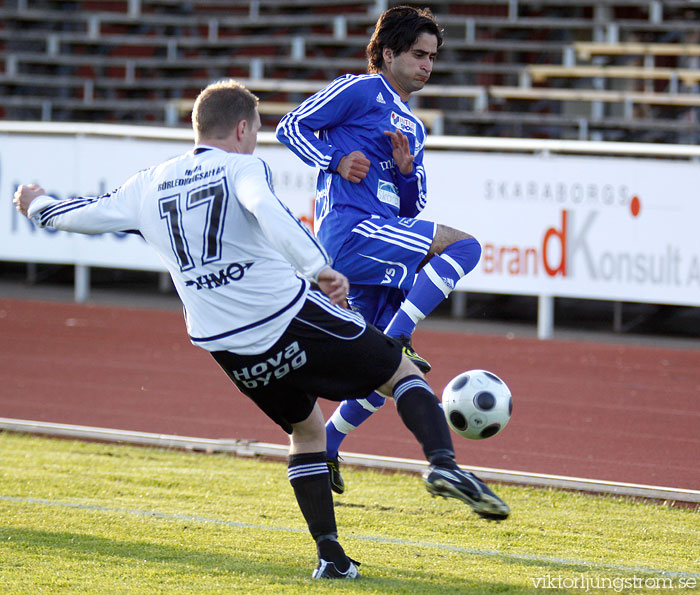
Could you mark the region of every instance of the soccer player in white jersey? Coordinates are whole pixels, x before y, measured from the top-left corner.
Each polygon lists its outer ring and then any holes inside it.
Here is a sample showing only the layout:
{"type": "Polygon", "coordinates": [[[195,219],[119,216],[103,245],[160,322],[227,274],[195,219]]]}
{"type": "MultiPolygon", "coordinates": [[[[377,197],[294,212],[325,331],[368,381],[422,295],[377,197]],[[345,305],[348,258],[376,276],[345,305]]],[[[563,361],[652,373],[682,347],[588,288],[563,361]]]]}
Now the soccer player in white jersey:
{"type": "MultiPolygon", "coordinates": [[[[319,167],[315,212],[315,232],[333,260],[333,266],[347,276],[351,285],[349,300],[353,308],[388,335],[399,340],[405,353],[426,374],[431,365],[413,350],[410,338],[417,324],[446,298],[460,279],[475,267],[481,256],[481,246],[471,235],[434,222],[416,219],[426,204],[426,178],[423,162],[426,133],[424,125],[408,106],[409,96],[428,82],[443,34],[430,11],[401,6],[387,10],[379,18],[367,49],[369,75],[344,75],[308,99],[282,119],[277,128],[277,137],[306,163],[319,167]]],[[[385,399],[376,394],[364,399],[343,402],[327,423],[328,461],[333,489],[340,494],[345,488],[338,464],[338,450],[343,439],[382,405],[385,399]]]]}
{"type": "Polygon", "coordinates": [[[395,399],[399,416],[420,443],[430,466],[423,476],[426,487],[431,494],[459,498],[485,519],[504,520],[510,509],[481,480],[457,467],[448,428],[437,398],[413,363],[404,356],[399,345],[365,322],[361,315],[344,308],[348,287],[347,278],[330,267],[325,250],[274,194],[267,165],[252,155],[260,125],[256,96],[234,81],[221,81],[206,88],[196,100],[192,117],[196,143],[192,151],[135,174],[116,190],[101,196],[56,200],[37,185],[21,185],[13,198],[18,210],[40,226],[82,233],[137,231],[158,253],[168,269],[184,307],[190,341],[210,352],[235,385],[290,436],[288,476],[299,506],[317,546],[318,562],[313,578],[357,578],[357,563],[347,556],[338,541],[326,456],[324,419],[316,399],[318,394],[335,401],[377,390],[395,399]]]}

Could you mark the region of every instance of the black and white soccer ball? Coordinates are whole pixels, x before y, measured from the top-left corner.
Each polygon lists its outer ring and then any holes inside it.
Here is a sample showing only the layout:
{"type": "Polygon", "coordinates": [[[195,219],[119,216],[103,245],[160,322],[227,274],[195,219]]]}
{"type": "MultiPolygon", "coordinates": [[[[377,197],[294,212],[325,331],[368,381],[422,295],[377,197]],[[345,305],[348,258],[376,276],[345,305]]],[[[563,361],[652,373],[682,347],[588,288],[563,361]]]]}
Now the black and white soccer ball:
{"type": "Polygon", "coordinates": [[[485,370],[470,370],[462,373],[451,380],[445,388],[442,395],[443,408],[449,426],[458,434],[468,439],[477,440],[489,438],[501,432],[509,422],[512,412],[512,396],[510,390],[503,380],[493,373],[485,370]]]}

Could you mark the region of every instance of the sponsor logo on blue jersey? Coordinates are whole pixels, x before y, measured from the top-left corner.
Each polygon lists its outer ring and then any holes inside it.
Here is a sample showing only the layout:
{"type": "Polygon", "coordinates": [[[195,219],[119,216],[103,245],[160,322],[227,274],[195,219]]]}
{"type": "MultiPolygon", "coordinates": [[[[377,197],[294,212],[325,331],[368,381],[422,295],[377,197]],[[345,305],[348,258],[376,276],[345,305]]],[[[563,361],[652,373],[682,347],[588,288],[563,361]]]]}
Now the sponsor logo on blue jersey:
{"type": "Polygon", "coordinates": [[[393,127],[405,132],[413,134],[415,137],[417,125],[414,121],[392,111],[391,116],[391,123],[393,127]]]}
{"type": "Polygon", "coordinates": [[[398,208],[400,203],[399,195],[397,186],[390,182],[380,179],[378,182],[377,198],[382,202],[398,208]]]}

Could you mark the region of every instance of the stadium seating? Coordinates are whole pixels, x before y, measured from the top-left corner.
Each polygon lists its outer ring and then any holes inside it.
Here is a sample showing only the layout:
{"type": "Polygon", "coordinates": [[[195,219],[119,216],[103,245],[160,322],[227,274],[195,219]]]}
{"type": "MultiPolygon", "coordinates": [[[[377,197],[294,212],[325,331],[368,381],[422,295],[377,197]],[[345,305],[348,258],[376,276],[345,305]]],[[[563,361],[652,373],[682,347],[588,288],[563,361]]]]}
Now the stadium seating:
{"type": "MultiPolygon", "coordinates": [[[[366,71],[364,49],[378,13],[397,3],[384,0],[192,0],[185,2],[173,0],[8,0],[0,9],[0,118],[19,120],[92,121],[187,125],[189,105],[202,87],[223,76],[243,79],[268,105],[263,110],[263,127],[272,129],[284,111],[339,74],[366,71]]],[[[430,85],[411,99],[433,133],[444,134],[673,142],[697,142],[700,138],[698,87],[700,80],[700,3],[651,0],[483,0],[461,1],[433,0],[419,5],[430,6],[445,30],[445,40],[430,85]]]]}

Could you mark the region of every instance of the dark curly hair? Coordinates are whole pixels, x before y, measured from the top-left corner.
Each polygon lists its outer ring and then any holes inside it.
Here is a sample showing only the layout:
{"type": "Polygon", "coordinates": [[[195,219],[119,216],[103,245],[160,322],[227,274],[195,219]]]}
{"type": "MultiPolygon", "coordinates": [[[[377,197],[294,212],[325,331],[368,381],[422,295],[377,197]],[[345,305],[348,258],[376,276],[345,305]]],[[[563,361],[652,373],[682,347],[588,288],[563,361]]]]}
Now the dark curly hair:
{"type": "Polygon", "coordinates": [[[373,35],[366,49],[368,60],[368,72],[373,73],[381,72],[384,61],[382,53],[385,48],[391,49],[394,54],[400,54],[410,49],[420,34],[427,33],[434,35],[437,39],[439,48],[443,42],[443,32],[429,8],[419,9],[407,6],[398,6],[385,11],[378,19],[373,35]]]}

